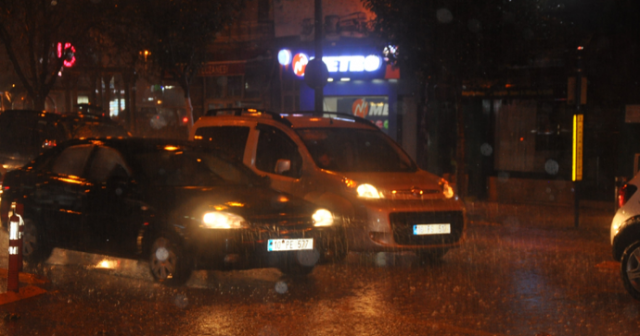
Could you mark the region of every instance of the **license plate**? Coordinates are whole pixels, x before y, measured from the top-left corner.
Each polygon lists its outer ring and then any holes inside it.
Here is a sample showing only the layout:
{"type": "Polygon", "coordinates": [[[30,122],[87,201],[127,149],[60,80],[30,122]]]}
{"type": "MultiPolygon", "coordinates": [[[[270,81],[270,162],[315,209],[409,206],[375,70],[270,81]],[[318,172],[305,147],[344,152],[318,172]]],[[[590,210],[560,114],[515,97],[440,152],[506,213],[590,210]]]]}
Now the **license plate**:
{"type": "Polygon", "coordinates": [[[450,224],[419,224],[413,226],[413,235],[426,235],[447,234],[451,234],[451,229],[450,224]]]}
{"type": "Polygon", "coordinates": [[[313,238],[308,239],[269,239],[268,244],[268,251],[284,251],[307,250],[313,250],[313,238]]]}

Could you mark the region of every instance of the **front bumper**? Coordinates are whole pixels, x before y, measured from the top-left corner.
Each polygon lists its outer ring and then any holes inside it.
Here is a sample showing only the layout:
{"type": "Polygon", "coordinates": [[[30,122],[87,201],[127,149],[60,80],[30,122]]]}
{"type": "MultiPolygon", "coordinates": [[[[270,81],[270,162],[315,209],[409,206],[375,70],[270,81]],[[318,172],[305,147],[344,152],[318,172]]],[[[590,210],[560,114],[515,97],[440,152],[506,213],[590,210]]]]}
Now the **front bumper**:
{"type": "Polygon", "coordinates": [[[392,201],[364,202],[360,216],[351,220],[348,226],[349,247],[351,251],[374,252],[423,251],[429,250],[454,248],[462,244],[465,238],[467,218],[464,208],[459,202],[451,200],[430,200],[432,201],[396,202],[392,201]],[[415,235],[412,227],[419,224],[449,224],[450,230],[449,234],[415,235]]]}
{"type": "MultiPolygon", "coordinates": [[[[280,267],[301,253],[313,253],[321,256],[327,253],[328,246],[338,237],[335,228],[309,228],[294,230],[284,231],[247,230],[243,229],[235,230],[202,230],[190,239],[191,252],[195,260],[195,269],[236,269],[266,267],[280,267]],[[268,243],[270,239],[300,239],[302,238],[313,238],[313,244],[312,249],[308,250],[280,251],[268,251],[268,243]]],[[[315,266],[315,262],[311,265],[304,266],[315,266]]]]}

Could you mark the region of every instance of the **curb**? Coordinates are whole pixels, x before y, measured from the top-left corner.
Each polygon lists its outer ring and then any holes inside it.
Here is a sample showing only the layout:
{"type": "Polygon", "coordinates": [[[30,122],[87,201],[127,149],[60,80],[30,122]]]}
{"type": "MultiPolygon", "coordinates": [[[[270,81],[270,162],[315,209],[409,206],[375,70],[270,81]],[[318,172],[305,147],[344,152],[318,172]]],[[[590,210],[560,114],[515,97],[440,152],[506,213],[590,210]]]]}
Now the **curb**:
{"type": "MultiPolygon", "coordinates": [[[[18,292],[11,291],[7,291],[3,293],[0,293],[0,305],[2,305],[37,296],[45,293],[48,291],[33,285],[45,285],[51,282],[48,278],[29,273],[20,272],[18,276],[20,284],[28,284],[26,287],[19,287],[18,292]]],[[[4,268],[0,268],[0,278],[6,279],[8,276],[8,269],[4,268]]]]}
{"type": "Polygon", "coordinates": [[[17,293],[12,291],[8,291],[4,293],[0,293],[0,305],[2,305],[14,302],[32,297],[46,293],[46,290],[35,286],[28,286],[24,287],[21,287],[17,293]]]}
{"type": "MultiPolygon", "coordinates": [[[[32,285],[45,285],[51,282],[48,278],[40,276],[30,273],[26,273],[20,272],[19,275],[19,281],[20,283],[24,283],[32,285]]],[[[4,268],[0,268],[0,278],[7,278],[8,276],[8,269],[4,268]]]]}

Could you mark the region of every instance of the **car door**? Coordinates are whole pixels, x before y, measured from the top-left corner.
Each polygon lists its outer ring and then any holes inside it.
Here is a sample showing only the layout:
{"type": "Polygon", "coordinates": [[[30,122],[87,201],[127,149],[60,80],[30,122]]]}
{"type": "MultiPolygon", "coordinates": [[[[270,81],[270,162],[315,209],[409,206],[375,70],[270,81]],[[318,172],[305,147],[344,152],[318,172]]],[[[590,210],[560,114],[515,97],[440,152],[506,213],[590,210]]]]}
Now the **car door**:
{"type": "Polygon", "coordinates": [[[254,158],[251,163],[251,168],[261,175],[266,175],[270,177],[271,181],[271,187],[277,190],[282,191],[296,195],[300,193],[300,179],[302,171],[302,159],[298,147],[292,139],[281,130],[273,126],[259,123],[255,128],[258,132],[257,141],[255,148],[254,158]]]}
{"type": "Polygon", "coordinates": [[[91,184],[88,190],[89,197],[86,203],[84,228],[91,240],[91,251],[126,256],[130,256],[135,252],[138,232],[141,226],[141,212],[142,206],[135,189],[130,168],[123,157],[116,149],[105,146],[98,146],[88,165],[87,178],[91,184]]]}
{"type": "Polygon", "coordinates": [[[84,245],[84,237],[82,231],[83,206],[87,196],[86,192],[88,183],[83,176],[87,161],[94,147],[88,143],[67,148],[60,153],[51,163],[48,173],[39,174],[36,187],[32,195],[34,204],[41,209],[43,218],[57,242],[60,246],[75,249],[82,249],[84,245]]]}

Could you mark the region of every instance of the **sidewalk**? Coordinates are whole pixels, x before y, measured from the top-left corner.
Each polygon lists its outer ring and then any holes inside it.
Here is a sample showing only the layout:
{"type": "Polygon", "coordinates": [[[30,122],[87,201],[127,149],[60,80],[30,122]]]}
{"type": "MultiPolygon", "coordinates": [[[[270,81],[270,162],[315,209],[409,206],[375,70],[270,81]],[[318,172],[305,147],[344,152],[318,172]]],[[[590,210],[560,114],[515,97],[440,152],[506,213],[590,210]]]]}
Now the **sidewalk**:
{"type": "MultiPolygon", "coordinates": [[[[575,228],[574,206],[561,205],[526,204],[516,203],[501,203],[489,201],[479,201],[466,201],[467,214],[470,224],[526,227],[552,229],[562,229],[575,228]]],[[[615,213],[613,204],[609,202],[583,201],[580,203],[578,228],[601,230],[608,230],[615,213]]]]}

